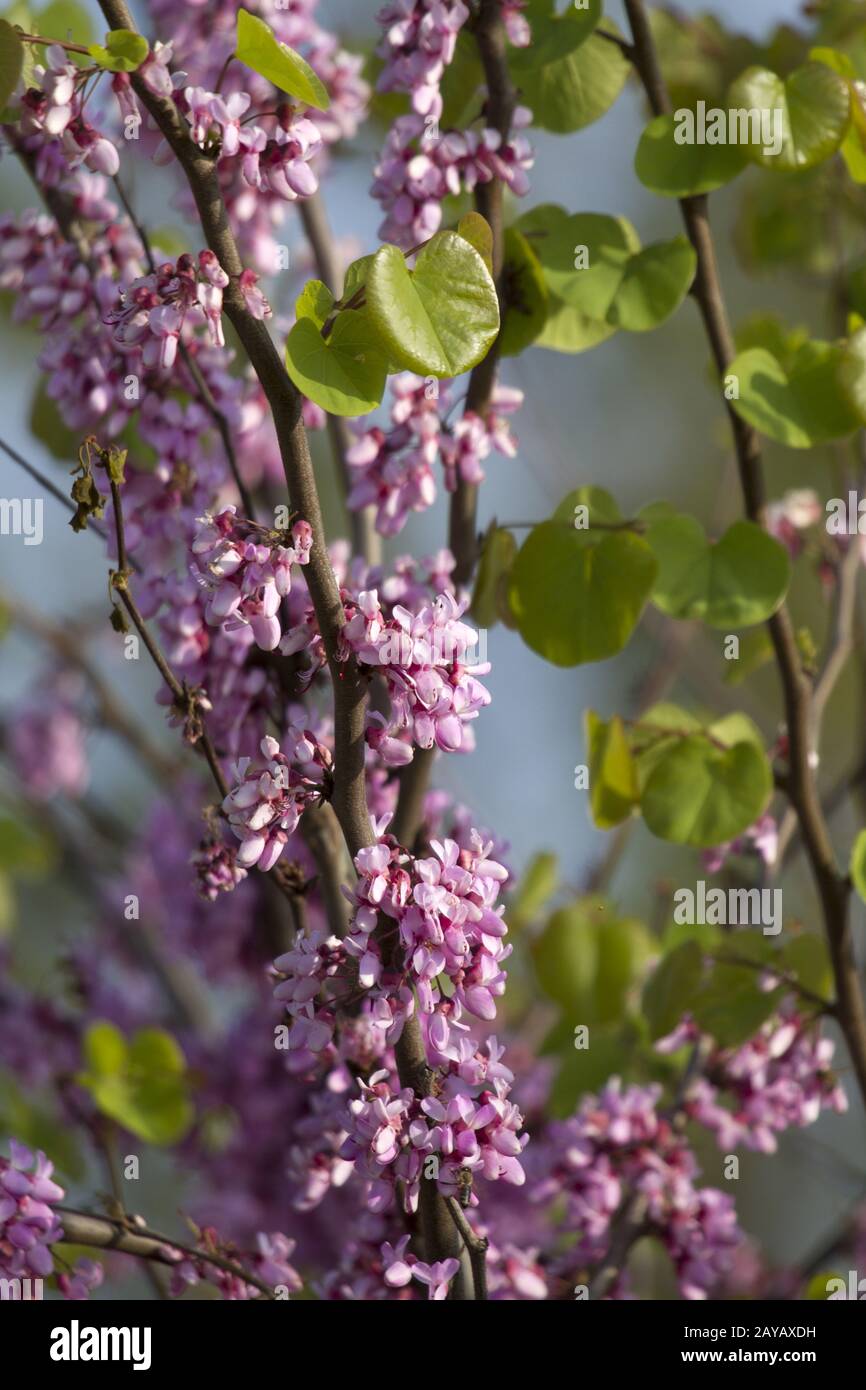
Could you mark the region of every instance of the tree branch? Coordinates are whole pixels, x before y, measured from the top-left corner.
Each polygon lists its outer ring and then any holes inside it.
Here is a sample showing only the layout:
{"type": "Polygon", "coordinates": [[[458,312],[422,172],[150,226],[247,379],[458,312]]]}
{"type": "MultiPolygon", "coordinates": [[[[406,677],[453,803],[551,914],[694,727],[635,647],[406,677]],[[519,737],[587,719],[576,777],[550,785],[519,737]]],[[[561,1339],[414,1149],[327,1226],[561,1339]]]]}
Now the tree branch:
{"type": "MultiPolygon", "coordinates": [[[[482,0],[473,31],[484,73],[488,93],[486,116],[488,123],[505,141],[508,137],[517,96],[510,79],[506,56],[506,37],[499,0],[482,0]]],[[[478,554],[477,515],[478,487],[458,476],[450,507],[449,526],[449,546],[457,561],[453,576],[455,587],[470,581],[478,554]]],[[[477,185],[475,197],[477,211],[489,222],[493,237],[492,271],[497,287],[501,319],[504,313],[505,301],[502,282],[504,255],[503,185],[499,178],[477,185]]],[[[491,404],[499,361],[499,337],[485,356],[471,371],[464,409],[485,417],[491,404]]]]}
{"type": "MultiPolygon", "coordinates": [[[[864,1101],[866,1097],[866,1012],[854,954],[849,912],[849,886],[845,875],[840,874],[821,807],[812,762],[812,684],[802,667],[790,613],[785,605],[767,622],[782,683],[789,745],[790,801],[797,812],[809,861],[819,894],[834,971],[839,1019],[864,1101]]],[[[687,231],[698,258],[693,293],[699,307],[719,377],[723,377],[736,352],[726,309],[708,215],[708,203],[706,195],[679,200],[687,231]]],[[[766,527],[766,498],[758,434],[726,402],[747,517],[766,527]]],[[[624,0],[633,38],[635,63],[654,114],[670,112],[670,103],[643,0],[624,0]]]]}
{"type": "MultiPolygon", "coordinates": [[[[314,538],[307,569],[307,581],[331,672],[334,692],[335,736],[335,781],[333,803],[351,854],[374,841],[365,796],[364,761],[364,717],[367,690],[353,657],[340,657],[340,632],[346,620],[337,583],[329,558],[315,477],[301,414],[301,398],[287,374],[266,325],[249,313],[238,283],[243,267],[225,208],[214,161],[193,142],[187,126],[171,99],[154,94],[138,72],[130,75],[133,89],[156,123],[182,167],[197,206],[205,240],[230,279],[224,293],[224,307],[266,395],[276,427],[292,509],[309,523],[314,538]]],[[[137,32],[125,0],[101,0],[101,10],[112,29],[137,32]]]]}
{"type": "MultiPolygon", "coordinates": [[[[243,267],[222,197],[214,161],[195,145],[172,100],[153,94],[138,72],[130,75],[133,89],[156,123],[182,167],[198,209],[205,240],[230,279],[224,293],[224,306],[269,402],[277,432],[292,509],[308,520],[314,537],[306,577],[331,673],[334,694],[335,764],[332,802],[351,856],[375,842],[366,798],[364,729],[367,688],[352,655],[341,655],[340,641],[345,619],[339,588],[328,555],[315,476],[301,413],[301,398],[287,374],[266,326],[249,313],[238,283],[243,267]]],[[[434,1181],[421,1182],[421,1222],[429,1259],[449,1257],[455,1246],[453,1222],[434,1181]]],[[[417,1017],[408,1020],[395,1050],[401,1086],[412,1086],[421,1097],[429,1094],[432,1081],[417,1017]]],[[[99,0],[110,27],[135,32],[135,26],[124,0],[99,0]]]]}

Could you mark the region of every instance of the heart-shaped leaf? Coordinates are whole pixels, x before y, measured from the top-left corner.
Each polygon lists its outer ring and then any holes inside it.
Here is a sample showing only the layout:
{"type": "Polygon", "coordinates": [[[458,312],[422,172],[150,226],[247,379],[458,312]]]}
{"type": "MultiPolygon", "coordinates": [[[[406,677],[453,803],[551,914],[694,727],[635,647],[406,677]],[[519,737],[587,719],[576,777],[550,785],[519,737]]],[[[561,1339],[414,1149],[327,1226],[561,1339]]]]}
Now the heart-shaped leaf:
{"type": "Polygon", "coordinates": [[[375,345],[376,338],[364,310],[345,310],[338,315],[328,338],[324,339],[314,317],[300,317],[289,333],[286,343],[286,365],[289,376],[300,391],[330,414],[345,416],[355,416],[367,413],[380,403],[384,392],[387,369],[386,359],[375,345]]]}
{"type": "Polygon", "coordinates": [[[850,380],[844,382],[842,365],[845,360],[845,349],[840,345],[812,340],[797,352],[790,368],[786,371],[771,352],[757,348],[740,353],[727,368],[726,380],[734,379],[738,394],[731,396],[731,404],[738,414],[762,433],[789,447],[805,448],[850,434],[863,423],[850,401],[850,380]]]}
{"type": "Polygon", "coordinates": [[[607,315],[608,319],[626,331],[635,332],[649,331],[667,319],[683,301],[693,280],[697,263],[695,250],[684,236],[678,236],[670,241],[650,245],[629,259],[625,266],[622,281],[607,315]]]}
{"type": "MultiPolygon", "coordinates": [[[[598,119],[611,107],[619,95],[630,73],[630,65],[617,45],[592,33],[581,45],[538,68],[514,67],[515,56],[525,51],[510,49],[509,54],[515,85],[521,92],[521,99],[532,111],[535,124],[553,133],[567,133],[581,129],[598,119]]],[[[614,26],[606,25],[615,32],[614,26]]]]}
{"type": "Polygon", "coordinates": [[[530,647],[555,665],[566,666],[605,659],[617,653],[627,643],[651,590],[656,574],[656,561],[646,541],[628,531],[602,534],[580,531],[560,521],[549,521],[532,528],[514,563],[509,588],[509,603],[521,635],[530,647]]]}
{"type": "Polygon", "coordinates": [[[744,831],[765,809],[773,788],[772,774],[765,754],[751,741],[743,741],[724,748],[705,735],[691,735],[674,741],[657,761],[641,794],[641,811],[651,833],[675,843],[705,848],[728,842],[744,831]]]}
{"type": "Polygon", "coordinates": [[[533,947],[533,960],[543,992],[569,1011],[569,1016],[582,1023],[602,1025],[622,1018],[630,993],[653,949],[645,926],[637,920],[613,918],[598,900],[589,899],[558,910],[551,918],[533,947]]]}
{"type": "Polygon", "coordinates": [[[670,616],[682,619],[699,619],[721,630],[752,626],[768,619],[781,604],[790,580],[790,561],[787,550],[759,526],[746,520],[734,523],[716,543],[709,542],[700,523],[687,515],[660,519],[649,528],[646,538],[658,562],[658,573],[652,596],[653,603],[670,616]]]}
{"type": "Polygon", "coordinates": [[[658,325],[680,305],[693,279],[696,262],[695,251],[684,236],[641,249],[638,235],[627,219],[592,213],[569,215],[556,205],[543,205],[520,218],[518,225],[531,243],[552,293],[591,320],[604,321],[628,331],[645,331],[658,325]]]}
{"type": "Polygon", "coordinates": [[[738,77],[727,92],[728,108],[760,113],[764,119],[764,128],[757,139],[753,130],[751,142],[743,146],[749,158],[765,168],[778,171],[805,170],[825,160],[840,147],[850,123],[850,99],[847,81],[822,62],[808,62],[795,70],[784,80],[767,68],[751,67],[738,77]]]}
{"type": "Polygon", "coordinates": [[[562,301],[580,310],[590,319],[604,320],[622,280],[625,266],[630,256],[640,250],[640,241],[634,228],[627,219],[592,213],[569,214],[557,204],[546,204],[537,207],[522,215],[516,225],[528,239],[540,263],[549,288],[562,301]]]}
{"type": "Polygon", "coordinates": [[[635,170],[641,183],[650,190],[662,196],[681,198],[712,192],[733,180],[748,163],[744,150],[737,144],[708,144],[686,139],[689,134],[688,117],[697,125],[697,116],[687,107],[681,112],[664,114],[653,119],[643,132],[635,155],[635,170]]]}
{"type": "Polygon", "coordinates": [[[263,20],[241,8],[238,13],[236,57],[279,89],[296,98],[306,106],[326,111],[330,104],[327,91],[313,69],[297,52],[278,40],[268,25],[263,20]]]}
{"type": "Polygon", "coordinates": [[[96,1105],[103,1113],[139,1137],[153,1144],[171,1144],[183,1137],[192,1122],[194,1112],[189,1097],[189,1082],[183,1054],[172,1037],[158,1029],[144,1029],[136,1033],[129,1044],[116,1027],[108,1022],[96,1022],[88,1029],[84,1039],[84,1056],[88,1069],[77,1076],[78,1082],[90,1092],[96,1105]]]}
{"type": "Polygon", "coordinates": [[[413,272],[407,268],[403,254],[393,245],[382,245],[370,265],[365,286],[366,304],[373,327],[391,363],[420,374],[452,378],[468,370],[484,357],[499,331],[499,311],[495,286],[483,259],[475,247],[454,231],[438,232],[418,254],[413,272]]]}
{"type": "Polygon", "coordinates": [[[132,72],[137,70],[147,57],[149,50],[147,41],[142,35],[126,30],[114,30],[106,34],[105,46],[90,45],[88,51],[99,67],[112,72],[132,72]]]}

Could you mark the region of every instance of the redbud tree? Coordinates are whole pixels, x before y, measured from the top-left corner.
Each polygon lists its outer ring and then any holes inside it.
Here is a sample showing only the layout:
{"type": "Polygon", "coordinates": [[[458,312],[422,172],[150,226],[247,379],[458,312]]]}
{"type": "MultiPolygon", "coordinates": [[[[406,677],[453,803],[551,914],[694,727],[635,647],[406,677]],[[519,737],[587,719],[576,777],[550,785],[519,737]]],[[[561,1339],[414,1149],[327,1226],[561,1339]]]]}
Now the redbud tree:
{"type": "MultiPolygon", "coordinates": [[[[849,0],[819,2],[761,42],[633,0],[615,22],[598,0],[390,0],[369,10],[379,36],[367,54],[343,45],[312,0],[99,2],[103,23],[64,0],[35,13],[17,2],[0,21],[0,119],[5,157],[29,176],[28,209],[0,217],[0,283],[12,320],[40,334],[34,438],[59,460],[48,473],[4,443],[3,545],[42,540],[42,499],[65,505],[89,586],[74,622],[59,623],[27,591],[4,594],[5,619],[45,658],[31,691],[4,712],[0,861],[9,884],[41,872],[64,890],[34,971],[18,931],[0,942],[0,1273],[14,1290],[35,1279],[69,1299],[114,1295],[143,1273],[159,1297],[487,1300],[827,1297],[828,1273],[857,1257],[857,1211],[827,1235],[821,1256],[780,1268],[743,1227],[736,1200],[740,1155],[774,1155],[781,1136],[835,1110],[857,1125],[866,1090],[866,1019],[855,895],[866,896],[866,834],[838,815],[862,781],[862,766],[828,777],[820,760],[824,716],[854,668],[863,626],[858,488],[866,465],[866,267],[862,255],[866,174],[866,20],[849,0]],[[485,474],[520,464],[518,358],[565,353],[574,373],[614,335],[651,335],[676,314],[688,322],[695,390],[712,389],[694,466],[718,474],[719,502],[700,519],[655,492],[661,459],[637,460],[641,505],[626,507],[574,457],[573,486],[549,515],[500,520],[484,502],[485,474]],[[477,722],[494,718],[497,650],[519,645],[531,669],[613,662],[635,640],[647,654],[638,685],[586,716],[573,779],[575,863],[593,822],[611,846],[587,874],[557,863],[534,826],[534,855],[519,873],[499,832],[444,789],[449,760],[472,759],[477,722]],[[645,116],[633,133],[635,178],[656,200],[661,239],[580,202],[581,136],[632,84],[645,116]],[[740,269],[817,289],[824,337],[765,311],[732,323],[719,270],[712,195],[737,180],[740,269]],[[153,786],[132,817],[101,794],[86,742],[95,725],[136,759],[153,786]],[[372,246],[328,219],[327,188],[354,147],[382,221],[372,246]],[[614,878],[640,822],[644,841],[678,849],[678,881],[659,885],[645,860],[645,921],[618,904],[614,878]],[[570,171],[559,203],[532,199],[537,131],[561,137],[570,171]],[[432,555],[407,554],[405,523],[441,499],[448,522],[432,555]],[[808,484],[768,488],[764,455],[790,462],[799,449],[808,484]],[[157,709],[125,689],[149,665],[157,709]]],[[[519,798],[544,722],[530,707],[523,727],[498,734],[519,798]]],[[[692,388],[671,379],[671,409],[692,388]]]]}

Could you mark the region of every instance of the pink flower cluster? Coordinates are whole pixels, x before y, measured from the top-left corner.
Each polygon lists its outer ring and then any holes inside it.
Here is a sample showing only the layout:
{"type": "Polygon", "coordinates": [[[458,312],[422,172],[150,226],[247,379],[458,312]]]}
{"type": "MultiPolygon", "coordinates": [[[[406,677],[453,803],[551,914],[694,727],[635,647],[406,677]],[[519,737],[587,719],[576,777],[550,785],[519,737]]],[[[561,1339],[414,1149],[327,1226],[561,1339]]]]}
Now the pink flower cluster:
{"type": "Polygon", "coordinates": [[[53,1259],[50,1247],[64,1238],[62,1226],[53,1206],[64,1198],[64,1189],[52,1180],[53,1165],[41,1150],[36,1156],[16,1139],[10,1139],[11,1160],[0,1156],[0,1276],[11,1278],[47,1277],[53,1271],[53,1259]]]}
{"type": "Polygon", "coordinates": [[[116,146],[110,139],[95,129],[83,116],[82,94],[85,85],[80,69],[70,62],[64,48],[52,43],[46,50],[46,67],[37,66],[34,73],[35,85],[23,92],[20,131],[25,138],[44,136],[62,151],[67,168],[74,169],[83,163],[91,171],[112,177],[118,172],[120,160],[116,146]]]}
{"type": "MultiPolygon", "coordinates": [[[[572,1275],[597,1264],[609,1246],[612,1220],[627,1192],[644,1204],[647,1226],[664,1243],[674,1265],[683,1298],[704,1299],[730,1266],[733,1248],[741,1241],[732,1197],[711,1188],[696,1188],[697,1164],[685,1140],[659,1110],[660,1086],[624,1086],[614,1077],[599,1094],[585,1097],[574,1117],[550,1125],[532,1198],[544,1204],[565,1198],[565,1212],[559,1228],[576,1236],[565,1257],[558,1257],[559,1272],[572,1275]]],[[[611,1296],[622,1296],[625,1288],[622,1280],[611,1296]]]]}
{"type": "Polygon", "coordinates": [[[115,344],[122,351],[142,345],[144,362],[147,367],[171,368],[175,361],[182,332],[188,319],[193,326],[207,323],[215,345],[224,346],[222,323],[222,291],[230,281],[213,252],[206,249],[199,252],[197,264],[191,255],[183,254],[175,264],[166,261],[153,273],[136,278],[120,295],[120,306],[106,314],[106,322],[112,326],[115,344]]]}
{"type": "Polygon", "coordinates": [[[390,722],[384,727],[371,721],[367,734],[368,742],[387,764],[400,765],[412,759],[406,740],[426,749],[434,747],[446,752],[469,752],[474,745],[471,726],[481,709],[490,703],[490,693],[477,677],[490,671],[490,663],[476,660],[477,632],[459,619],[469,604],[447,591],[411,610],[395,603],[386,613],[375,590],[360,592],[356,603],[347,604],[347,621],[342,638],[363,668],[379,671],[384,679],[391,705],[390,722]]]}
{"type": "MultiPolygon", "coordinates": [[[[518,198],[530,189],[527,173],[535,161],[528,138],[518,133],[505,139],[494,129],[434,132],[421,115],[409,114],[395,119],[375,168],[371,193],[386,213],[378,235],[407,251],[432,237],[441,224],[443,199],[497,178],[503,181],[518,198]]],[[[516,132],[531,124],[532,114],[526,107],[517,107],[512,120],[516,132]]]]}
{"type": "Polygon", "coordinates": [[[384,1268],[384,1281],[391,1288],[406,1287],[414,1278],[428,1287],[428,1300],[444,1301],[447,1297],[450,1280],[456,1275],[460,1267],[458,1259],[448,1258],[432,1265],[421,1261],[407,1249],[411,1236],[406,1234],[394,1248],[389,1242],[384,1242],[381,1251],[384,1268]]]}
{"type": "MultiPolygon", "coordinates": [[[[789,1006],[765,1023],[756,1036],[737,1049],[716,1049],[706,1061],[705,1074],[692,1081],[686,1097],[687,1114],[714,1133],[724,1152],[743,1145],[766,1154],[777,1150],[777,1135],[791,1128],[803,1128],[815,1122],[823,1109],[844,1113],[847,1109],[846,1094],[831,1066],[834,1053],[834,1041],[820,1035],[817,1024],[808,1022],[789,1006]]],[[[670,1039],[662,1040],[663,1049],[697,1033],[694,1024],[685,1022],[670,1039]]]]}
{"type": "Polygon", "coordinates": [[[215,1265],[207,1256],[215,1255],[236,1263],[274,1290],[284,1290],[289,1294],[300,1291],[304,1282],[290,1261],[297,1243],[280,1233],[268,1235],[260,1232],[256,1239],[256,1250],[238,1254],[231,1245],[224,1246],[213,1227],[206,1227],[201,1233],[197,1244],[201,1257],[180,1256],[172,1271],[170,1291],[173,1296],[180,1296],[186,1288],[204,1282],[215,1286],[226,1301],[239,1301],[260,1298],[262,1294],[256,1285],[246,1282],[242,1275],[215,1265]]]}
{"type": "Polygon", "coordinates": [[[778,826],[773,816],[765,814],[733,841],[724,843],[702,852],[702,862],[708,873],[718,873],[731,855],[756,854],[767,867],[771,868],[775,865],[778,851],[778,826]]]}
{"type": "Polygon", "coordinates": [[[239,758],[235,772],[237,783],[223,801],[223,808],[234,834],[242,842],[236,858],[237,866],[247,869],[256,865],[264,871],[272,868],[282,853],[288,838],[294,831],[306,806],[321,800],[326,791],[331,768],[331,754],[308,731],[291,727],[283,743],[288,751],[283,751],[279,742],[271,736],[264,736],[260,746],[260,758],[239,758]]]}
{"type": "MultiPolygon", "coordinates": [[[[481,1054],[444,1074],[439,1095],[419,1099],[410,1088],[396,1089],[389,1069],[374,1072],[367,1081],[359,1079],[360,1097],[349,1103],[348,1136],[339,1152],[370,1180],[366,1203],[374,1213],[391,1210],[399,1193],[406,1212],[417,1211],[421,1179],[435,1180],[443,1195],[457,1197],[469,1191],[472,1204],[478,1200],[470,1188],[475,1177],[522,1186],[525,1176],[520,1157],[529,1137],[520,1133],[522,1117],[517,1107],[507,1099],[511,1076],[504,1067],[490,1086],[486,1081],[487,1059],[481,1054]]],[[[491,1057],[502,1055],[494,1038],[488,1042],[491,1057]]]]}
{"type": "Polygon", "coordinates": [[[376,506],[376,527],[384,536],[396,535],[402,528],[410,511],[422,512],[435,502],[436,488],[433,466],[440,455],[444,466],[446,488],[454,490],[458,477],[475,484],[484,479],[482,463],[493,449],[511,458],[517,451],[506,417],[522,405],[523,392],[500,384],[495,387],[490,410],[484,419],[475,411],[466,411],[454,427],[447,425],[448,387],[407,372],[391,378],[390,430],[374,425],[361,430],[346,455],[353,477],[348,503],[354,511],[369,505],[376,506]]]}
{"type": "MultiPolygon", "coordinates": [[[[302,52],[330,94],[328,111],[297,108],[291,113],[268,80],[237,63],[226,64],[234,50],[238,0],[214,0],[206,5],[191,3],[179,7],[171,0],[151,0],[149,9],[157,22],[172,32],[172,49],[185,75],[176,91],[168,74],[168,93],[193,110],[205,141],[212,129],[222,144],[216,173],[243,256],[268,273],[275,269],[285,202],[314,192],[326,148],[355,134],[365,112],[369,89],[361,74],[364,59],[343,49],[335,36],[317,23],[315,0],[291,0],[291,4],[266,5],[261,13],[279,40],[302,52]],[[246,114],[248,109],[261,113],[252,122],[246,114]]],[[[180,205],[192,208],[185,189],[179,195],[180,205]]]]}
{"type": "Polygon", "coordinates": [[[237,91],[225,97],[200,87],[186,87],[182,93],[175,93],[175,100],[189,122],[193,140],[204,149],[214,154],[221,164],[239,158],[243,179],[253,188],[288,201],[309,196],[317,190],[318,181],[310,163],[320,151],[323,143],[321,133],[312,120],[299,114],[290,104],[282,102],[275,108],[275,123],[271,136],[260,123],[243,120],[253,100],[248,92],[237,91]]]}
{"type": "Polygon", "coordinates": [[[199,890],[202,897],[211,902],[215,901],[221,893],[233,891],[247,876],[247,871],[237,861],[237,852],[233,847],[214,839],[203,840],[192,858],[199,890]]]}
{"type": "Polygon", "coordinates": [[[253,522],[237,517],[235,507],[228,507],[215,515],[207,515],[199,519],[199,528],[192,542],[192,553],[197,558],[192,574],[209,594],[206,610],[206,621],[229,632],[248,624],[258,646],[267,652],[276,648],[283,636],[279,614],[281,602],[291,591],[291,568],[293,564],[307,565],[312,544],[312,529],[305,520],[296,521],[291,530],[291,545],[284,544],[282,538],[253,522]]]}
{"type": "Polygon", "coordinates": [[[83,693],[82,681],[75,673],[64,671],[41,676],[37,695],[10,715],[6,728],[6,751],[27,796],[36,801],[52,801],[60,794],[76,800],[83,795],[89,783],[90,771],[86,747],[86,731],[81,720],[79,707],[83,693]]]}
{"type": "Polygon", "coordinates": [[[347,951],[359,961],[359,982],[365,989],[378,991],[388,968],[382,949],[382,933],[377,931],[381,916],[395,921],[399,954],[390,951],[390,958],[398,962],[400,979],[409,982],[421,1013],[429,1017],[427,1030],[430,1054],[438,1061],[458,1061],[456,1046],[463,1011],[489,1021],[496,1017],[496,999],[504,993],[506,977],[502,967],[512,949],[503,943],[507,930],[497,898],[509,871],[487,856],[491,846],[482,842],[476,832],[471,849],[460,849],[454,840],[432,841],[433,856],[413,859],[390,839],[358,852],[355,862],[359,877],[353,892],[354,914],[345,944],[347,951]]]}
{"type": "MultiPolygon", "coordinates": [[[[380,11],[377,19],[385,32],[378,52],[386,61],[378,82],[379,90],[409,93],[412,110],[393,123],[375,171],[372,192],[387,214],[378,235],[407,250],[429,238],[440,228],[442,199],[497,177],[504,181],[518,197],[528,190],[526,171],[534,163],[530,146],[522,135],[505,139],[495,129],[439,132],[443,108],[441,85],[445,70],[454,57],[458,33],[471,15],[462,0],[395,0],[380,11]]],[[[531,37],[518,0],[503,6],[506,26],[512,42],[525,45],[531,37]]],[[[513,125],[520,130],[531,122],[531,113],[519,106],[513,115],[513,125]]]]}
{"type": "Polygon", "coordinates": [[[445,69],[453,59],[459,31],[470,16],[469,8],[460,0],[391,0],[377,13],[377,21],[385,32],[377,53],[385,62],[377,84],[380,91],[410,92],[413,110],[422,116],[430,115],[437,120],[443,111],[440,86],[445,69]]]}

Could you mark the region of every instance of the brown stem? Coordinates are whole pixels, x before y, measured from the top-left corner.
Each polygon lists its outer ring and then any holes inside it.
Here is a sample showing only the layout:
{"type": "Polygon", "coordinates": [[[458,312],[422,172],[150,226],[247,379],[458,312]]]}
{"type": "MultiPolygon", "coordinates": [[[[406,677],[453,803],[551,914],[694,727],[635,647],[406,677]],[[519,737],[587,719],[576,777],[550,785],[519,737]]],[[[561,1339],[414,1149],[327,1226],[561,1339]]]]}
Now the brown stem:
{"type": "MultiPolygon", "coordinates": [[[[507,140],[517,95],[511,83],[506,56],[506,35],[502,17],[500,0],[482,0],[473,30],[487,85],[486,118],[489,126],[507,140]]],[[[477,516],[478,486],[458,477],[451,501],[449,521],[449,546],[457,561],[453,575],[455,586],[467,584],[471,578],[478,554],[477,516]]],[[[505,308],[502,281],[504,257],[503,189],[501,180],[495,179],[477,186],[475,199],[477,211],[489,222],[493,236],[492,271],[499,298],[501,319],[505,308]]],[[[499,338],[471,372],[464,409],[484,417],[489,410],[495,385],[499,359],[499,338]]]]}
{"type": "Polygon", "coordinates": [[[199,1262],[205,1262],[240,1279],[259,1290],[264,1297],[275,1301],[276,1295],[273,1289],[241,1265],[224,1257],[193,1248],[151,1230],[134,1219],[129,1222],[79,1211],[64,1207],[56,1207],[63,1227],[63,1240],[71,1244],[117,1251],[172,1267],[178,1263],[177,1253],[199,1262]]]}
{"type": "MultiPolygon", "coordinates": [[[[850,891],[846,876],[839,871],[820,802],[812,762],[812,683],[801,664],[794,628],[786,605],[767,622],[782,683],[789,745],[789,796],[799,820],[806,850],[818,891],[834,972],[839,1022],[845,1037],[862,1096],[866,1102],[866,1012],[855,958],[848,907],[850,891]]],[[[724,376],[735,355],[735,345],[728,318],[708,215],[708,203],[706,195],[679,201],[688,234],[697,255],[697,268],[693,294],[698,304],[720,379],[724,376]]],[[[633,38],[635,63],[654,114],[669,112],[671,106],[643,0],[624,0],[633,38]]],[[[749,519],[764,526],[766,497],[758,435],[727,403],[746,512],[749,519]]]]}

